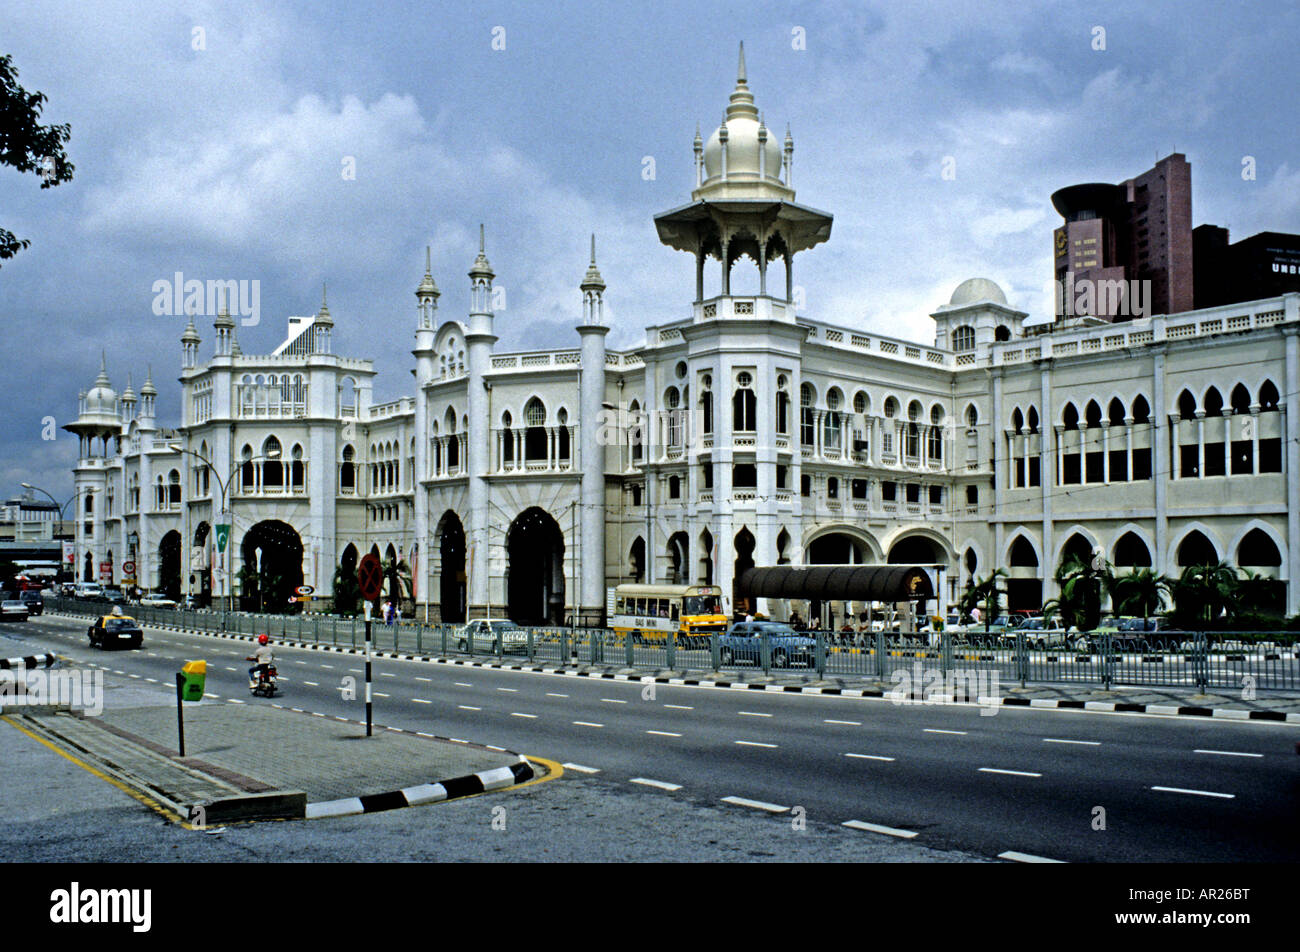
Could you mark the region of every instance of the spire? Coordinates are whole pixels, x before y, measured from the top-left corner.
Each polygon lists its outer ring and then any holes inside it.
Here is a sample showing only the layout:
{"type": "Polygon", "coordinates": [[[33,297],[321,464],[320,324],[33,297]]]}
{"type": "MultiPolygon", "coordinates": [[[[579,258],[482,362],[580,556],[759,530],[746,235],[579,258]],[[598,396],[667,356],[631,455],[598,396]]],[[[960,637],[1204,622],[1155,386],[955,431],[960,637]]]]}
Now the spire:
{"type": "Polygon", "coordinates": [[[315,321],[316,325],[321,326],[330,327],[334,325],[327,304],[327,284],[323,280],[322,287],[322,303],[315,321]]]}
{"type": "Polygon", "coordinates": [[[126,387],[120,397],[123,403],[132,403],[136,401],[136,395],[132,386],[132,377],[129,371],[128,373],[126,387]]]}
{"type": "Polygon", "coordinates": [[[200,342],[200,338],[191,315],[181,337],[181,343],[191,343],[196,344],[200,342]]]}
{"type": "Polygon", "coordinates": [[[485,232],[483,224],[480,224],[480,248],[469,273],[470,279],[481,278],[486,278],[490,280],[495,276],[485,255],[485,232]]]}
{"type": "Polygon", "coordinates": [[[222,305],[214,321],[214,327],[218,328],[229,327],[233,327],[235,323],[228,310],[229,288],[224,289],[222,305]]]}
{"type": "Polygon", "coordinates": [[[595,249],[595,237],[594,232],[591,237],[591,258],[590,263],[579,289],[585,292],[590,291],[602,292],[606,286],[596,264],[595,249]]]}
{"type": "Polygon", "coordinates": [[[756,120],[758,115],[752,94],[747,83],[743,44],[743,40],[740,45],[737,83],[730,97],[730,103],[727,108],[726,114],[728,119],[744,116],[756,120]]]}
{"type": "Polygon", "coordinates": [[[426,245],[426,270],[422,280],[415,292],[418,298],[431,297],[435,299],[441,295],[431,275],[431,249],[426,245]]]}
{"type": "Polygon", "coordinates": [[[147,373],[147,379],[140,392],[142,396],[157,396],[157,391],[152,380],[152,367],[149,363],[147,373]]]}

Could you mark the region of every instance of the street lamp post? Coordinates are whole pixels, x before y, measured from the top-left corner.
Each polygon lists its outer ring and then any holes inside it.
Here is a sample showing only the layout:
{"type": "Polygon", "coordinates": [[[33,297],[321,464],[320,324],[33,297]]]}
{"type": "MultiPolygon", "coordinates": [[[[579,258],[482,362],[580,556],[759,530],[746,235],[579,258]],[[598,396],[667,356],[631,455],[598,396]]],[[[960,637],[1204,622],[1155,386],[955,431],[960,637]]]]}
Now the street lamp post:
{"type": "MultiPolygon", "coordinates": [[[[225,524],[230,527],[225,552],[218,552],[222,557],[220,576],[222,590],[219,596],[223,608],[228,610],[233,607],[230,603],[230,594],[229,571],[226,567],[225,554],[232,549],[233,539],[233,508],[227,511],[227,502],[233,507],[233,498],[228,496],[228,489],[233,480],[235,471],[233,468],[224,481],[210,460],[200,454],[177,443],[169,443],[168,449],[193,456],[205,465],[217,481],[221,492],[221,501],[218,519],[226,519],[225,524]]],[[[279,450],[262,456],[253,457],[242,462],[252,462],[256,460],[278,459],[280,455],[279,450]]]]}
{"type": "MultiPolygon", "coordinates": [[[[55,497],[46,490],[26,482],[21,482],[21,487],[41,493],[58,507],[58,524],[66,521],[65,516],[67,507],[73,503],[83,493],[88,496],[93,495],[96,491],[95,486],[78,488],[69,499],[61,504],[55,497]]],[[[60,556],[60,570],[56,579],[63,573],[63,560],[61,551],[60,556]]],[[[75,564],[70,573],[75,580],[75,564]]],[[[57,534],[58,525],[56,524],[55,529],[57,534]]],[[[75,539],[75,525],[74,527],[74,541],[75,539]]]]}

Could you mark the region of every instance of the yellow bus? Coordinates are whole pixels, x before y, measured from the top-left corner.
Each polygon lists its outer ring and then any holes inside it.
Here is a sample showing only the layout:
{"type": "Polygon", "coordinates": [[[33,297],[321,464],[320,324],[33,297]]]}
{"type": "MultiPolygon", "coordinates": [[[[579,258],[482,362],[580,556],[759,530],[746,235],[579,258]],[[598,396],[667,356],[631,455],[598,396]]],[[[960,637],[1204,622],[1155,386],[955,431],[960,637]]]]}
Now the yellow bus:
{"type": "Polygon", "coordinates": [[[727,623],[722,607],[722,592],[719,586],[691,585],[624,584],[616,587],[615,594],[615,608],[610,627],[617,633],[631,636],[635,642],[663,642],[670,631],[675,633],[678,643],[684,647],[706,647],[709,634],[725,632],[727,623]]]}

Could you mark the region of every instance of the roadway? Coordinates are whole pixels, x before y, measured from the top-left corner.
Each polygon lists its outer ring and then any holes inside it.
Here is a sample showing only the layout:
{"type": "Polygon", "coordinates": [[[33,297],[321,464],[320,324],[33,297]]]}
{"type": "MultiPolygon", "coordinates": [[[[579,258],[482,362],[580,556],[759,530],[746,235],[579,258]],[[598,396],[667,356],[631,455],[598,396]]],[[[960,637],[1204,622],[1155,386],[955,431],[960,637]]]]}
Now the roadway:
{"type": "MultiPolygon", "coordinates": [[[[976,705],[898,705],[886,700],[827,697],[640,683],[484,668],[461,664],[377,659],[374,663],[375,719],[379,724],[501,747],[561,761],[568,770],[632,789],[759,813],[802,809],[809,821],[849,825],[863,836],[895,836],[933,848],[993,857],[1013,854],[1074,862],[1297,861],[1300,839],[1294,819],[1300,799],[1296,725],[999,707],[995,716],[981,716],[976,705]]],[[[327,717],[364,718],[361,655],[279,647],[276,652],[284,693],[274,702],[250,697],[246,675],[250,642],[146,629],[143,650],[103,652],[88,648],[84,621],[42,616],[22,625],[5,625],[4,632],[129,679],[170,686],[183,660],[206,658],[211,700],[282,705],[327,717]],[[344,678],[355,679],[355,700],[344,700],[344,678]]]]}

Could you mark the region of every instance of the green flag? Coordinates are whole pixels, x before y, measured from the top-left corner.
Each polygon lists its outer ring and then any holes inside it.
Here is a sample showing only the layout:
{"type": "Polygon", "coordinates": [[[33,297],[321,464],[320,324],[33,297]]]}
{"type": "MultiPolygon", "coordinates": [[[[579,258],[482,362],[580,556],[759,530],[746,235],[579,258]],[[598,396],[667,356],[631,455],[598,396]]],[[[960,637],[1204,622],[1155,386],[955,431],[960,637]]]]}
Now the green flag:
{"type": "Polygon", "coordinates": [[[227,547],[230,534],[231,526],[227,524],[218,524],[215,528],[217,549],[219,553],[224,553],[227,547]]]}

